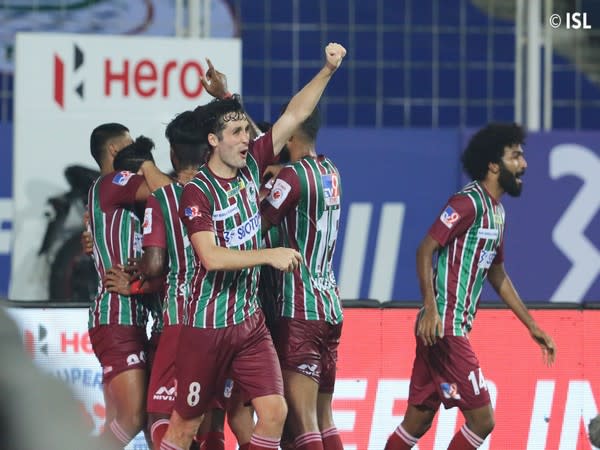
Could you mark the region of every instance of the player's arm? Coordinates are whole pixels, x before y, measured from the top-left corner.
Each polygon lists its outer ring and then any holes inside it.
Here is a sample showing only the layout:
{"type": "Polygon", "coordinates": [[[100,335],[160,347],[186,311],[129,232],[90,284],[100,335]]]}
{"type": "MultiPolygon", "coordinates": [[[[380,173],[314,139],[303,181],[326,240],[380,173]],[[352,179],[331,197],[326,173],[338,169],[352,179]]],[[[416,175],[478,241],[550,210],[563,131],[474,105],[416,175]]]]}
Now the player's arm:
{"type": "Polygon", "coordinates": [[[286,167],[281,167],[277,174],[277,178],[273,182],[268,194],[261,203],[260,207],[263,231],[267,230],[272,226],[279,226],[290,210],[296,209],[299,202],[301,188],[297,173],[291,166],[286,167]]]}
{"type": "Polygon", "coordinates": [[[428,233],[418,247],[416,258],[416,265],[422,299],[423,299],[423,311],[417,327],[417,336],[420,336],[426,346],[435,344],[437,338],[443,336],[443,330],[442,323],[437,310],[433,281],[433,256],[441,247],[439,243],[428,233]]]}
{"type": "Polygon", "coordinates": [[[170,177],[159,170],[153,161],[145,160],[140,167],[140,171],[146,182],[141,184],[136,192],[136,201],[143,202],[147,199],[152,192],[162,187],[172,183],[173,181],[170,177]]]}
{"type": "Polygon", "coordinates": [[[534,340],[539,344],[542,349],[545,363],[551,366],[555,359],[556,353],[555,345],[552,338],[542,330],[538,326],[518,294],[510,278],[506,272],[503,263],[496,263],[491,265],[487,275],[488,280],[503,301],[513,312],[522,323],[526,326],[534,340]]]}
{"type": "Polygon", "coordinates": [[[280,248],[253,250],[241,250],[231,249],[219,246],[215,242],[215,237],[214,232],[208,231],[200,231],[191,235],[191,241],[195,251],[204,267],[208,271],[232,271],[245,269],[262,265],[269,265],[279,270],[290,272],[296,269],[302,260],[301,255],[296,251],[292,249],[279,247],[280,248]]]}
{"type": "Polygon", "coordinates": [[[325,49],[326,63],[313,79],[306,84],[290,101],[285,111],[277,121],[273,124],[272,131],[272,135],[274,154],[278,155],[287,141],[301,123],[308,118],[315,108],[334,72],[337,70],[346,54],[346,49],[338,43],[329,43],[325,49]]]}
{"type": "Polygon", "coordinates": [[[417,335],[421,337],[426,345],[433,345],[438,337],[443,337],[443,326],[437,310],[435,299],[433,267],[433,256],[437,251],[450,244],[454,239],[463,234],[473,223],[475,216],[474,206],[467,196],[455,195],[449,199],[448,203],[442,210],[418,248],[416,266],[424,307],[422,314],[417,327],[417,335]]]}
{"type": "MultiPolygon", "coordinates": [[[[227,84],[227,78],[225,74],[215,69],[210,59],[206,58],[208,69],[205,75],[200,78],[202,84],[206,91],[213,97],[221,100],[230,98],[235,95],[229,92],[227,84]]],[[[261,131],[246,111],[246,116],[249,123],[250,133],[250,139],[252,140],[261,134],[261,131]]],[[[235,94],[236,98],[241,102],[241,99],[239,95],[235,94]]]]}
{"type": "Polygon", "coordinates": [[[133,276],[128,272],[126,267],[111,267],[106,273],[103,282],[108,292],[116,293],[118,294],[127,296],[146,293],[160,292],[164,284],[164,278],[161,277],[149,279],[140,279],[133,276]]]}
{"type": "Polygon", "coordinates": [[[144,252],[138,265],[138,270],[146,279],[164,276],[168,270],[168,256],[165,248],[150,246],[152,247],[144,247],[144,252]]]}

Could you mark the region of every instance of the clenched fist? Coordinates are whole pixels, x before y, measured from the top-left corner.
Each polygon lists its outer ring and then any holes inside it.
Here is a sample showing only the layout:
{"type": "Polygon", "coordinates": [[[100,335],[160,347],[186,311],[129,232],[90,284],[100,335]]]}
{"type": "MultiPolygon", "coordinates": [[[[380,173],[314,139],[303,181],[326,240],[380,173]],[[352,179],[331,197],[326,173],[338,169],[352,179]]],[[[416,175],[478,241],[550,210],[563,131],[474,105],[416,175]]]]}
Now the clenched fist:
{"type": "Polygon", "coordinates": [[[326,61],[326,65],[334,72],[340,65],[347,52],[345,48],[341,45],[337,43],[329,43],[325,49],[326,61]]]}
{"type": "Polygon", "coordinates": [[[278,248],[268,249],[270,254],[269,264],[276,269],[287,272],[293,272],[297,268],[298,268],[302,261],[302,257],[300,253],[293,249],[281,247],[276,247],[278,248]]]}

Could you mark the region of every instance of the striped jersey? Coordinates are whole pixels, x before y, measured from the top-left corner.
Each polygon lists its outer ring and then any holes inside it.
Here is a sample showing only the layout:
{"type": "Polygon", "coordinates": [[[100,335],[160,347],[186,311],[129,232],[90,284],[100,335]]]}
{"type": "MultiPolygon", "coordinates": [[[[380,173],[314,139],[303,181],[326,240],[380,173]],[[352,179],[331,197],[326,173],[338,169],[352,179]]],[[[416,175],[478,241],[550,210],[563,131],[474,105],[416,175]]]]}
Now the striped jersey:
{"type": "Polygon", "coordinates": [[[166,250],[168,258],[169,270],[166,276],[165,296],[163,302],[163,326],[184,324],[185,305],[190,292],[190,285],[194,271],[194,253],[185,228],[180,219],[178,213],[180,199],[184,186],[176,182],[158,189],[147,199],[143,227],[143,247],[159,247],[166,250]]]}
{"type": "Polygon", "coordinates": [[[298,270],[290,273],[282,272],[281,315],[285,317],[308,320],[323,320],[333,324],[343,322],[343,312],[338,289],[333,270],[333,258],[339,229],[341,198],[341,188],[339,172],[331,160],[323,156],[316,157],[306,157],[283,168],[280,172],[268,196],[261,206],[264,217],[272,224],[280,227],[284,246],[295,249],[301,253],[303,261],[298,270]]]}
{"type": "Polygon", "coordinates": [[[89,327],[111,324],[145,326],[147,321],[147,312],[137,297],[130,297],[108,292],[102,282],[108,269],[118,264],[127,265],[129,257],[140,257],[142,250],[142,239],[140,221],[134,212],[136,192],[144,178],[127,171],[109,173],[95,181],[88,193],[88,207],[90,228],[93,236],[93,258],[99,277],[97,295],[90,306],[89,327]]]}
{"type": "MultiPolygon", "coordinates": [[[[214,232],[216,245],[237,250],[256,250],[261,248],[261,218],[259,210],[259,196],[260,176],[268,165],[273,163],[274,157],[271,133],[267,132],[250,143],[247,159],[247,166],[239,170],[236,177],[225,179],[213,174],[207,164],[203,166],[192,180],[184,187],[179,210],[180,217],[190,237],[196,232],[207,231],[214,232]]],[[[192,283],[192,293],[187,308],[189,325],[201,328],[222,328],[241,323],[258,310],[257,293],[260,269],[256,267],[235,271],[207,271],[195,254],[196,265],[192,283]]]]}
{"type": "Polygon", "coordinates": [[[448,203],[428,232],[442,247],[438,255],[437,268],[434,281],[437,308],[444,327],[444,335],[464,336],[471,330],[484,282],[491,265],[502,263],[504,258],[503,243],[505,219],[505,212],[503,206],[489,194],[479,182],[473,181],[449,199],[448,203]]]}

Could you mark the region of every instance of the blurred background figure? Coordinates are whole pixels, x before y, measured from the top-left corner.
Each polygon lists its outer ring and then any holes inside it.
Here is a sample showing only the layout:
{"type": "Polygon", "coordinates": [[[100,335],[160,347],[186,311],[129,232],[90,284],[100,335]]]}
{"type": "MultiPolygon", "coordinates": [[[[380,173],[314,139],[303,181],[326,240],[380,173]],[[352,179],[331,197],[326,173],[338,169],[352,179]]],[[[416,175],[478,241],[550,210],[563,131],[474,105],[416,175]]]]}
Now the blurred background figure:
{"type": "Polygon", "coordinates": [[[1,447],[13,450],[30,450],[35,449],[58,450],[74,450],[89,449],[108,450],[90,437],[91,430],[83,420],[80,409],[70,390],[60,381],[54,377],[39,370],[25,351],[16,325],[4,310],[0,307],[0,354],[4,360],[11,363],[0,365],[0,395],[2,399],[0,410],[0,425],[1,447]]]}

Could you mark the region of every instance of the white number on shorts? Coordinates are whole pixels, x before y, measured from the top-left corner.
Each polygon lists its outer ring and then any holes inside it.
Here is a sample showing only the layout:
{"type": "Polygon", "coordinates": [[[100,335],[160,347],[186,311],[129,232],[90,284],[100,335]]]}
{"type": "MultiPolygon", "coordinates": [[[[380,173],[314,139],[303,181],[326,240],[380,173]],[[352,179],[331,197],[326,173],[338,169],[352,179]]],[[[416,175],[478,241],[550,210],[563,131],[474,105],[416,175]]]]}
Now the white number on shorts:
{"type": "Polygon", "coordinates": [[[200,393],[201,387],[200,383],[196,382],[192,382],[189,386],[189,393],[187,397],[187,402],[190,406],[194,407],[195,406],[199,403],[200,399],[200,393]]]}
{"type": "Polygon", "coordinates": [[[469,374],[468,378],[471,382],[474,392],[475,395],[479,395],[481,389],[487,390],[487,385],[481,369],[480,367],[478,370],[478,377],[476,376],[475,371],[471,371],[469,374]],[[479,381],[477,381],[477,378],[479,378],[479,381]]]}

